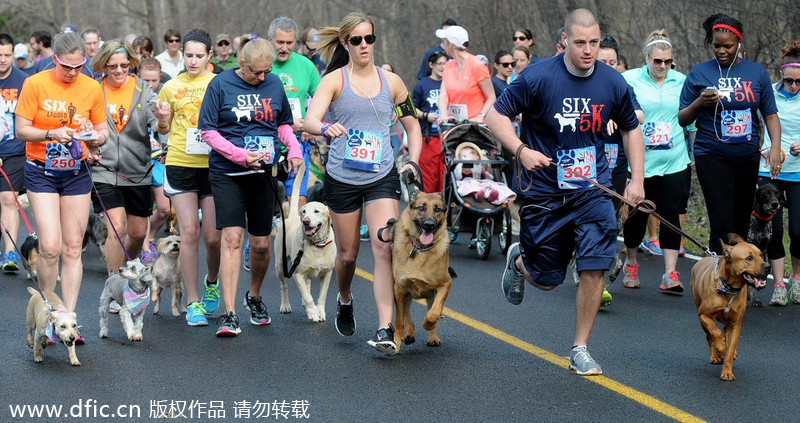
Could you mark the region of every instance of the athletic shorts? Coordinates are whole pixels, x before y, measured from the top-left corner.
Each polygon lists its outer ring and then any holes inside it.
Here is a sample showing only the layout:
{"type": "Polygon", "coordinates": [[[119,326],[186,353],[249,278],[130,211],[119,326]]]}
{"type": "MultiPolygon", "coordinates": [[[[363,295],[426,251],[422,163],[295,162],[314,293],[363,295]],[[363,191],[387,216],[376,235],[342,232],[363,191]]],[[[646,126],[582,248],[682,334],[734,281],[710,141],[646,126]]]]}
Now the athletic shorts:
{"type": "Polygon", "coordinates": [[[203,198],[212,195],[209,179],[209,168],[195,168],[167,165],[165,169],[163,185],[165,195],[168,197],[179,194],[192,192],[197,193],[199,198],[203,198]]]}
{"type": "Polygon", "coordinates": [[[157,160],[152,160],[152,172],[151,185],[154,187],[159,187],[163,186],[164,182],[165,165],[157,160]]]}
{"type": "Polygon", "coordinates": [[[54,171],[46,170],[43,163],[35,163],[29,160],[25,163],[25,186],[27,191],[37,193],[56,193],[62,196],[71,196],[82,195],[90,193],[92,189],[92,181],[91,174],[85,162],[81,163],[81,168],[76,171],[54,171]]]}
{"type": "Polygon", "coordinates": [[[577,270],[606,270],[610,268],[616,251],[617,224],[611,197],[598,190],[592,189],[567,196],[549,197],[528,197],[524,199],[520,212],[520,241],[523,263],[535,282],[541,285],[551,286],[560,285],[564,280],[569,262],[575,250],[577,270]]]}
{"type": "Polygon", "coordinates": [[[353,212],[359,210],[365,205],[377,200],[387,198],[399,201],[401,192],[399,174],[395,166],[385,177],[366,185],[350,184],[338,181],[326,173],[324,184],[324,198],[330,210],[336,213],[343,214],[353,212]]]}
{"type": "MultiPolygon", "coordinates": [[[[310,166],[311,162],[310,161],[311,143],[307,141],[300,141],[298,140],[302,150],[302,155],[305,165],[305,169],[302,181],[301,182],[299,194],[301,196],[307,196],[307,192],[309,175],[311,173],[310,166]]],[[[295,179],[294,175],[290,177],[287,177],[286,181],[284,182],[287,196],[291,196],[293,184],[294,184],[295,179]]]]}
{"type": "Polygon", "coordinates": [[[103,211],[103,204],[107,210],[123,207],[127,214],[140,217],[148,217],[152,214],[153,198],[152,190],[151,186],[116,186],[111,184],[101,183],[95,183],[96,192],[92,192],[92,200],[94,212],[99,213],[103,211]],[[98,192],[101,198],[97,196],[98,192]]]}
{"type": "Polygon", "coordinates": [[[12,188],[18,193],[25,189],[25,174],[24,170],[27,156],[23,155],[9,157],[3,158],[2,169],[11,182],[11,187],[5,177],[0,177],[0,192],[12,191],[12,188]]]}
{"type": "Polygon", "coordinates": [[[247,228],[249,234],[256,236],[268,236],[272,230],[272,220],[275,203],[271,176],[266,173],[258,173],[236,176],[230,176],[217,172],[210,172],[209,177],[213,195],[216,217],[216,228],[220,230],[227,227],[238,227],[247,228]]]}

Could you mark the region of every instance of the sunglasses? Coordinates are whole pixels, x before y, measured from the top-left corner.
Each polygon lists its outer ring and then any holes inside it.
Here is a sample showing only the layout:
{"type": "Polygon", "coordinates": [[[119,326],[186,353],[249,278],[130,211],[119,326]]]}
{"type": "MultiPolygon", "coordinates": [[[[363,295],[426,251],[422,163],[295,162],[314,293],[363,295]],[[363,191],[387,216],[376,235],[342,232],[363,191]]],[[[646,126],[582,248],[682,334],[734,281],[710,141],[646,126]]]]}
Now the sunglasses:
{"type": "Polygon", "coordinates": [[[513,41],[525,41],[529,39],[525,36],[514,36],[512,37],[513,41]]]}
{"type": "Polygon", "coordinates": [[[800,86],[800,79],[784,78],[783,79],[783,83],[789,86],[796,84],[799,86],[800,86]]]}
{"type": "Polygon", "coordinates": [[[599,39],[602,41],[605,41],[612,42],[616,43],[616,41],[614,37],[606,35],[607,36],[603,36],[599,39]]]}
{"type": "Polygon", "coordinates": [[[53,56],[58,63],[62,66],[68,70],[74,70],[79,71],[84,66],[86,62],[86,57],[81,64],[77,65],[73,65],[67,64],[61,61],[57,56],[53,55],[53,56]]]}
{"type": "Polygon", "coordinates": [[[511,67],[515,67],[517,62],[515,61],[511,62],[498,62],[497,64],[505,68],[511,67]]]}
{"type": "Polygon", "coordinates": [[[130,63],[120,63],[122,64],[106,65],[106,69],[113,71],[119,69],[123,70],[127,70],[130,66],[130,63]]]}
{"type": "Polygon", "coordinates": [[[179,38],[177,39],[171,39],[167,40],[167,43],[180,43],[181,40],[179,38]]]}
{"type": "Polygon", "coordinates": [[[229,46],[231,44],[227,41],[224,41],[224,40],[217,43],[217,46],[221,47],[225,46],[229,46]]]}
{"type": "Polygon", "coordinates": [[[353,46],[358,46],[362,44],[362,40],[365,41],[369,45],[374,44],[376,40],[376,36],[373,34],[369,34],[364,36],[353,36],[348,38],[349,44],[353,46]]]}
{"type": "Polygon", "coordinates": [[[263,75],[265,75],[271,72],[272,68],[271,67],[266,70],[258,71],[254,71],[248,64],[247,66],[249,70],[254,76],[259,77],[263,75]]]}
{"type": "Polygon", "coordinates": [[[667,59],[665,60],[651,57],[651,59],[655,65],[661,65],[663,64],[667,66],[671,66],[674,61],[674,59],[667,59]]]}

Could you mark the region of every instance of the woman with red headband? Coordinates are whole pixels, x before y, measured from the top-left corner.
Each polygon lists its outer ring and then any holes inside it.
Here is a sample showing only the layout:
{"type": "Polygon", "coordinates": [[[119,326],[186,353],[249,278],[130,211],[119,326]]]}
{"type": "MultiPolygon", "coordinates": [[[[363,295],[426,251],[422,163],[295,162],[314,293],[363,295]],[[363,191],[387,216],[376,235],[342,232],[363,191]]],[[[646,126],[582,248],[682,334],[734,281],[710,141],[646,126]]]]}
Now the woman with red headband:
{"type": "Polygon", "coordinates": [[[706,32],[705,43],[711,46],[715,57],[692,68],[684,83],[680,98],[678,118],[680,125],[685,127],[696,121],[697,133],[694,146],[697,176],[704,195],[710,226],[709,249],[721,254],[720,240],[727,241],[727,234],[736,233],[743,236],[747,234],[758,174],[761,142],[759,134],[760,124],[758,112],[763,116],[763,123],[772,142],[764,152],[771,177],[775,177],[780,171],[782,162],[780,149],[781,131],[774,94],[769,76],[762,65],[738,57],[743,37],[742,23],[724,14],[716,14],[706,19],[702,26],[706,32]]]}

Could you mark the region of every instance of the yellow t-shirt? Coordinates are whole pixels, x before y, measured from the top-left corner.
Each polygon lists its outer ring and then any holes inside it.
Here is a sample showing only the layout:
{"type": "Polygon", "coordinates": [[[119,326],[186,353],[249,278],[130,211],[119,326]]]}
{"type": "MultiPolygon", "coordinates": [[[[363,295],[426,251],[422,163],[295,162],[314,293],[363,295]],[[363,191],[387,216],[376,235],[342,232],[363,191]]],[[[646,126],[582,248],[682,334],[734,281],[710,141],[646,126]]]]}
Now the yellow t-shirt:
{"type": "MultiPolygon", "coordinates": [[[[67,84],[62,83],[55,77],[55,69],[40,72],[26,79],[23,85],[15,112],[19,116],[32,121],[32,126],[39,129],[51,130],[66,126],[78,131],[83,123],[87,120],[93,124],[105,122],[107,118],[104,98],[100,85],[89,77],[83,74],[79,74],[74,82],[67,84]]],[[[46,161],[46,155],[47,145],[58,143],[28,142],[26,146],[26,155],[29,160],[46,161]]],[[[81,159],[85,159],[87,150],[86,144],[81,140],[84,153],[81,159]]]]}
{"type": "Polygon", "coordinates": [[[122,87],[116,89],[110,86],[104,78],[105,92],[105,96],[107,108],[107,112],[111,117],[115,124],[117,133],[120,133],[128,121],[130,114],[136,82],[134,77],[129,75],[127,80],[122,87]]]}
{"type": "MultiPolygon", "coordinates": [[[[183,73],[165,83],[158,96],[159,101],[168,103],[173,114],[168,141],[168,150],[166,158],[166,165],[196,168],[208,168],[208,154],[187,153],[187,134],[194,137],[199,137],[197,126],[201,105],[208,85],[215,76],[212,72],[200,77],[191,77],[187,73],[183,73]]],[[[194,152],[192,145],[188,148],[194,152]]]]}

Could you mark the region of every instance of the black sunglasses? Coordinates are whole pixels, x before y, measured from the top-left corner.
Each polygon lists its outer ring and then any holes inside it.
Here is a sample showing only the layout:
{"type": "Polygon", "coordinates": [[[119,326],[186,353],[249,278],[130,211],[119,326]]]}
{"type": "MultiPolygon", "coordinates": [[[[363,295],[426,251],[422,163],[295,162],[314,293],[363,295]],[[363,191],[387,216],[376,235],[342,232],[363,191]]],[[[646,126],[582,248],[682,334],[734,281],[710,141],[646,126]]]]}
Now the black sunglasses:
{"type": "Polygon", "coordinates": [[[177,38],[179,39],[168,39],[167,42],[170,43],[180,43],[181,39],[177,38]]]}
{"type": "Polygon", "coordinates": [[[247,66],[249,70],[249,71],[257,77],[270,73],[272,68],[271,67],[266,70],[258,71],[254,71],[248,64],[247,66]]]}
{"type": "Polygon", "coordinates": [[[227,41],[224,40],[217,43],[217,46],[221,47],[225,46],[229,46],[231,44],[227,41]]]}
{"type": "Polygon", "coordinates": [[[376,40],[376,36],[373,34],[369,34],[364,36],[353,36],[348,38],[349,44],[353,46],[357,46],[361,45],[362,41],[366,41],[366,43],[370,45],[374,44],[376,40]]]}
{"type": "Polygon", "coordinates": [[[526,41],[528,38],[525,36],[513,36],[513,41],[526,41]]]}
{"type": "Polygon", "coordinates": [[[511,62],[497,62],[497,64],[505,68],[511,67],[515,67],[517,62],[515,61],[511,62]]]}
{"type": "Polygon", "coordinates": [[[674,61],[674,59],[667,59],[665,60],[651,57],[651,59],[655,65],[659,65],[663,64],[667,66],[671,66],[674,61]]]}
{"type": "Polygon", "coordinates": [[[783,83],[789,86],[796,84],[799,86],[800,86],[800,79],[784,78],[783,79],[783,83]]]}

